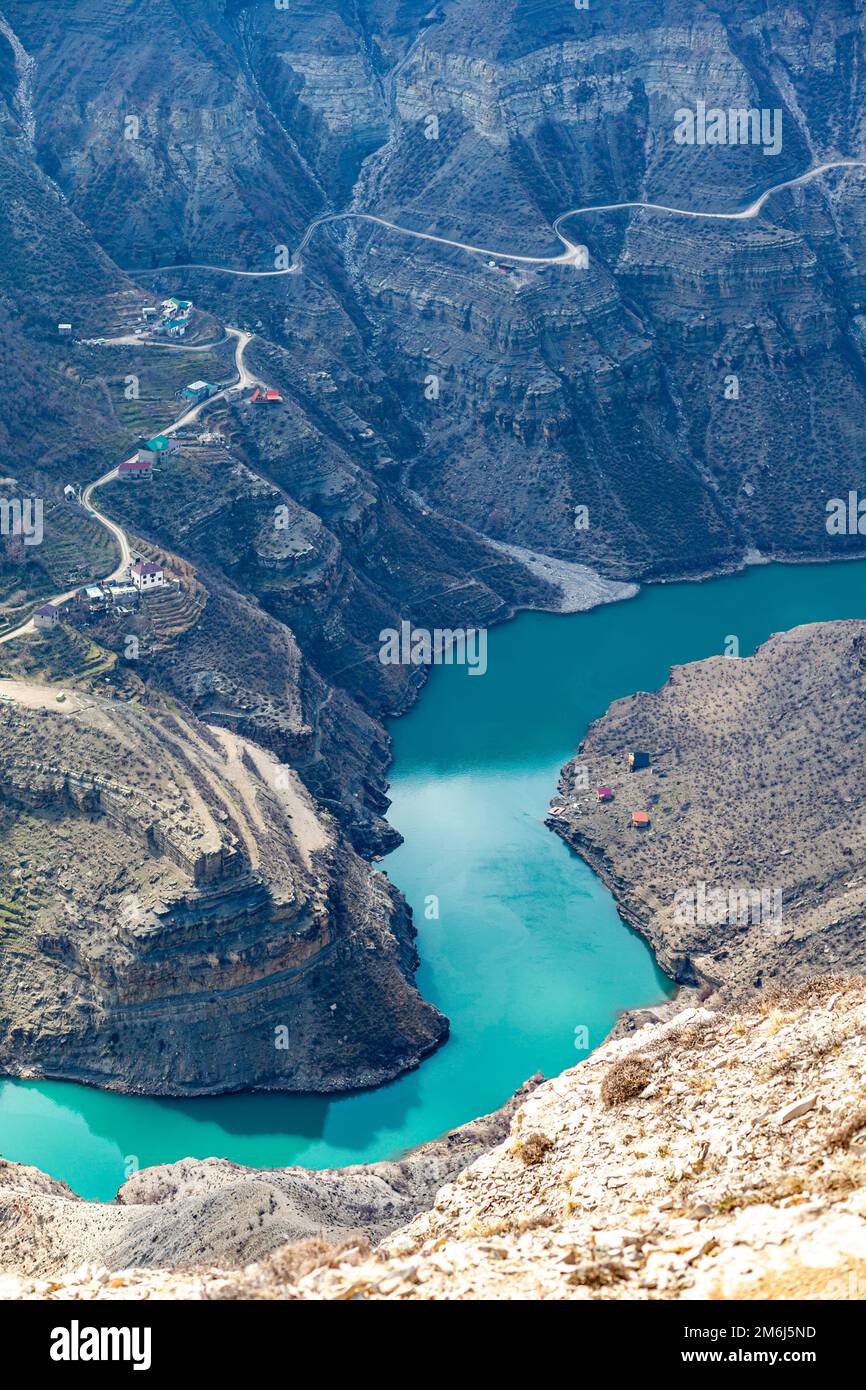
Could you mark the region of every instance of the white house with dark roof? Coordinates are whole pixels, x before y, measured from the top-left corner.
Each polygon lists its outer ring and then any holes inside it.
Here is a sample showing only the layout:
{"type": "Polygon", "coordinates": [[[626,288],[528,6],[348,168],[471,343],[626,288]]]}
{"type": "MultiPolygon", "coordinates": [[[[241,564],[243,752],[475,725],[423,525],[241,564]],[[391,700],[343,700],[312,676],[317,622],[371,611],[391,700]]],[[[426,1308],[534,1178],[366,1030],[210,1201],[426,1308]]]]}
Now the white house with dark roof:
{"type": "Polygon", "coordinates": [[[49,630],[54,628],[57,624],[59,620],[59,613],[58,608],[53,604],[47,603],[36,609],[34,616],[34,625],[37,630],[49,630]]]}
{"type": "Polygon", "coordinates": [[[139,561],[131,566],[131,575],[133,584],[139,592],[147,592],[157,588],[163,587],[165,583],[164,572],[161,567],[151,562],[139,561]]]}

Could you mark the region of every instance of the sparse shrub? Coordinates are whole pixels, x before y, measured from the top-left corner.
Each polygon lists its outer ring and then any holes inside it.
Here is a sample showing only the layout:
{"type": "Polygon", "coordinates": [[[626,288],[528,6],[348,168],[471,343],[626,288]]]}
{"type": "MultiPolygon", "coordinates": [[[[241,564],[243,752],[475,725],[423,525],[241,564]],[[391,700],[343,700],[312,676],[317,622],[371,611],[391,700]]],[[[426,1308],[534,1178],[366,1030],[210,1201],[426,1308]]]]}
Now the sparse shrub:
{"type": "Polygon", "coordinates": [[[261,1260],[259,1266],[264,1276],[279,1284],[292,1284],[314,1270],[339,1263],[355,1263],[369,1252],[366,1242],[355,1241],[331,1244],[318,1237],[310,1237],[303,1240],[279,1247],[261,1260]]]}
{"type": "Polygon", "coordinates": [[[594,1288],[602,1288],[627,1278],[628,1272],[626,1268],[622,1263],[614,1261],[604,1262],[583,1263],[575,1266],[574,1270],[568,1275],[568,1284],[594,1288]]]}
{"type": "Polygon", "coordinates": [[[707,1024],[690,1023],[669,1035],[669,1042],[678,1049],[688,1049],[697,1046],[703,1042],[707,1031],[707,1024]]]}
{"type": "Polygon", "coordinates": [[[639,1055],[632,1055],[617,1060],[609,1068],[602,1083],[601,1092],[602,1103],[609,1108],[622,1104],[638,1096],[649,1083],[652,1069],[651,1062],[646,1057],[639,1055]]]}
{"type": "Polygon", "coordinates": [[[540,1163],[548,1150],[553,1147],[553,1141],[541,1131],[531,1131],[518,1137],[512,1149],[513,1154],[529,1166],[540,1163]]]}
{"type": "Polygon", "coordinates": [[[853,985],[863,984],[864,979],[860,976],[830,973],[823,975],[815,975],[806,980],[790,986],[776,985],[768,987],[764,992],[758,1010],[765,1015],[776,1009],[790,1012],[809,1006],[820,1006],[834,993],[843,993],[853,985]]]}
{"type": "Polygon", "coordinates": [[[741,1193],[727,1192],[715,1203],[716,1212],[723,1214],[757,1205],[773,1205],[787,1198],[803,1195],[804,1187],[804,1180],[801,1174],[794,1174],[779,1180],[775,1183],[741,1193]]]}

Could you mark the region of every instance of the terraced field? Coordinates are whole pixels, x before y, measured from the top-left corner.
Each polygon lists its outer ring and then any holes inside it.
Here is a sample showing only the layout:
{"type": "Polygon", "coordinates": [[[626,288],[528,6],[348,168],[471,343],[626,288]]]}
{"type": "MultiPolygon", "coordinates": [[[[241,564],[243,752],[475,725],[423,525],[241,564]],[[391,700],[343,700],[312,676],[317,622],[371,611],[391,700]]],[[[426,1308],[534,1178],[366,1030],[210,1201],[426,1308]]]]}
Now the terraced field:
{"type": "Polygon", "coordinates": [[[0,677],[12,677],[51,683],[61,681],[68,684],[89,686],[95,681],[113,671],[117,663],[117,657],[86,635],[65,624],[61,624],[50,632],[24,634],[15,642],[0,647],[0,677]]]}
{"type": "Polygon", "coordinates": [[[153,347],[129,348],[100,348],[110,375],[106,379],[111,398],[115,403],[118,420],[133,442],[141,435],[150,436],[158,432],[189,407],[189,401],[177,399],[177,393],[192,381],[203,380],[215,383],[225,382],[233,377],[233,344],[229,341],[210,352],[173,352],[153,347]],[[138,398],[126,396],[133,377],[137,380],[138,398]]]}
{"type": "Polygon", "coordinates": [[[0,633],[27,617],[38,604],[52,595],[109,572],[115,562],[115,546],[109,533],[77,505],[46,499],[44,503],[44,537],[41,544],[26,545],[20,540],[12,546],[8,545],[0,558],[0,633]]]}

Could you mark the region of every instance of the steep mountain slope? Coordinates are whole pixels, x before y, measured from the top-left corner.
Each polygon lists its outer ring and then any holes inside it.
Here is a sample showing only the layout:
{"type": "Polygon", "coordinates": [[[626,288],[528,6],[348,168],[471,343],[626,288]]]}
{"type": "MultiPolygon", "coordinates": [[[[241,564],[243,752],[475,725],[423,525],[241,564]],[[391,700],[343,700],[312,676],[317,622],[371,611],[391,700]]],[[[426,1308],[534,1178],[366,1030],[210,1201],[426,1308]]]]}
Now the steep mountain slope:
{"type": "MultiPolygon", "coordinates": [[[[326,209],[368,209],[413,227],[524,255],[554,252],[552,220],[569,207],[645,198],[689,209],[730,211],[821,160],[862,155],[861,22],[844,3],[793,6],[779,16],[752,2],[721,11],[681,4],[591,7],[446,3],[435,12],[389,5],[277,8],[272,4],[107,4],[78,0],[64,26],[28,2],[7,4],[8,16],[35,63],[32,82],[37,154],[101,244],[123,265],[191,260],[269,270],[279,245],[294,249],[308,220],[326,209]],[[760,145],[686,146],[675,141],[676,113],[700,104],[778,112],[781,144],[771,158],[760,145]],[[77,117],[71,121],[58,72],[70,72],[77,117]],[[128,116],[138,119],[136,139],[123,139],[128,116]]],[[[772,199],[758,221],[719,223],[636,209],[572,218],[568,231],[590,248],[590,270],[502,266],[358,223],[317,230],[303,260],[313,286],[193,276],[196,294],[228,314],[256,306],[272,342],[338,373],[336,409],[354,411],[435,507],[501,539],[592,563],[620,575],[689,572],[736,562],[748,547],[797,555],[860,548],[860,537],[827,537],[823,505],[856,481],[864,412],[845,408],[865,392],[861,300],[863,170],[851,170],[772,199]],[[424,397],[431,373],[441,380],[436,402],[424,397]],[[370,418],[372,382],[386,409],[370,418]],[[573,526],[578,506],[589,508],[588,529],[573,526]]]]}
{"type": "Polygon", "coordinates": [[[358,859],[329,818],[314,806],[295,773],[232,732],[213,732],[179,710],[158,711],[71,694],[58,706],[56,687],[6,683],[0,722],[0,878],[3,884],[0,1067],[6,1074],[63,1077],[136,1093],[195,1096],[244,1089],[331,1091],[381,1083],[414,1065],[447,1035],[447,1021],[414,989],[414,931],[404,902],[383,876],[358,859]]]}
{"type": "MultiPolygon", "coordinates": [[[[285,1247],[232,1274],[221,1260],[195,1267],[205,1253],[182,1219],[195,1211],[209,1233],[228,1216],[234,1183],[238,1213],[257,1210],[269,1231],[291,1215],[285,1181],[208,1164],[155,1169],[163,1189],[150,1213],[163,1250],[172,1219],[180,1242],[163,1268],[117,1269],[116,1255],[135,1248],[139,1195],[154,1183],[145,1173],[121,1190],[129,1210],[78,1203],[59,1184],[17,1164],[0,1171],[0,1205],[8,1233],[4,1295],[78,1300],[151,1297],[375,1300],[858,1299],[866,1267],[866,1112],[863,1107],[866,989],[862,980],[824,978],[746,1011],[686,1010],[673,1021],[644,1028],[636,1037],[607,1043],[579,1066],[534,1089],[512,1116],[509,1135],[447,1181],[428,1210],[390,1234],[370,1253],[357,1233],[353,1198],[363,1180],[374,1213],[388,1165],[340,1173],[307,1175],[309,1211],[325,1214],[334,1242],[309,1240],[285,1247]],[[268,1186],[283,1205],[279,1215],[267,1217],[268,1186]],[[75,1254],[102,1261],[71,1274],[75,1254]]],[[[267,1246],[267,1235],[253,1232],[242,1246],[267,1246]]]]}
{"type": "Polygon", "coordinates": [[[866,892],[858,867],[863,855],[863,792],[859,775],[866,690],[866,623],[851,621],[802,626],[774,636],[749,658],[717,657],[674,669],[662,690],[619,699],[589,731],[575,759],[563,769],[555,813],[548,822],[609,884],[626,919],[647,938],[662,965],[676,981],[731,999],[830,970],[862,973],[866,960],[863,924],[866,892]],[[649,766],[629,771],[628,754],[637,749],[649,755],[649,766]],[[633,813],[647,813],[650,823],[639,830],[631,823],[633,813]],[[597,786],[610,788],[612,800],[598,801],[597,786]]]}
{"type": "MultiPolygon", "coordinates": [[[[862,549],[860,535],[827,535],[825,502],[855,486],[863,445],[864,335],[859,296],[865,171],[850,168],[773,197],[756,219],[728,223],[636,209],[571,218],[567,232],[590,248],[589,268],[519,265],[411,239],[366,223],[333,223],[315,230],[296,275],[246,280],[195,269],[138,277],[147,297],[181,289],[224,318],[259,330],[252,359],[287,402],[278,423],[241,415],[231,427],[240,455],[301,509],[293,537],[313,546],[315,581],[293,574],[291,602],[260,573],[262,497],[233,516],[227,574],[290,626],[325,679],[333,676],[375,716],[404,703],[382,687],[370,637],[403,606],[420,622],[487,621],[518,603],[556,602],[504,563],[498,572],[461,527],[628,577],[695,572],[736,564],[750,548],[788,555],[839,555],[862,549]],[[322,579],[328,571],[351,597],[350,652],[322,611],[322,579]],[[406,546],[418,560],[391,573],[376,552],[380,536],[387,561],[406,546]],[[431,612],[424,595],[444,595],[431,612]]],[[[859,155],[860,23],[842,3],[795,7],[776,19],[748,2],[725,12],[679,4],[591,7],[446,3],[435,11],[387,3],[279,9],[263,0],[229,4],[77,0],[61,22],[51,10],[13,0],[3,10],[18,49],[5,49],[8,90],[31,161],[57,180],[70,207],[121,266],[188,260],[269,270],[280,245],[294,251],[309,220],[326,210],[371,209],[405,225],[528,255],[557,252],[551,222],[568,207],[645,197],[689,209],[733,209],[820,160],[859,155]],[[692,147],[675,142],[676,111],[703,101],[781,112],[782,147],[770,158],[759,145],[692,147]]],[[[168,546],[197,545],[157,496],[136,525],[168,546]]]]}

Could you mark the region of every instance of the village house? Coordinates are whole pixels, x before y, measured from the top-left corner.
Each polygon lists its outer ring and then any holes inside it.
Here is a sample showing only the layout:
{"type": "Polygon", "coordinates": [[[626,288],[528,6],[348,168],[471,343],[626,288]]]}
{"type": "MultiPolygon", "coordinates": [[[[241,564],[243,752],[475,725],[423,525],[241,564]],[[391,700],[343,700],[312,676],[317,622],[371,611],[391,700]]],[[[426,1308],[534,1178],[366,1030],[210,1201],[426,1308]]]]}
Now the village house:
{"type": "Polygon", "coordinates": [[[648,811],[632,811],[632,827],[642,830],[648,828],[650,824],[650,817],[648,811]]]}
{"type": "Polygon", "coordinates": [[[109,586],[109,595],[112,605],[118,606],[118,611],[125,612],[131,611],[127,604],[137,604],[139,596],[139,591],[134,584],[122,583],[114,583],[109,586]]]}
{"type": "Polygon", "coordinates": [[[168,436],[164,435],[158,435],[146,442],[139,450],[139,457],[147,457],[156,454],[168,452],[174,447],[168,436]]]}
{"type": "Polygon", "coordinates": [[[650,764],[650,756],[648,752],[637,750],[629,751],[628,758],[628,767],[631,772],[648,767],[650,764]]]}
{"type": "Polygon", "coordinates": [[[216,388],[211,384],[201,380],[190,383],[182,390],[181,395],[185,398],[195,402],[199,402],[207,399],[212,395],[216,388]]]}
{"type": "Polygon", "coordinates": [[[34,625],[37,630],[51,630],[59,623],[59,612],[57,607],[49,602],[36,609],[34,616],[34,625]]]}
{"type": "Polygon", "coordinates": [[[138,561],[131,568],[131,576],[134,587],[140,592],[148,592],[154,589],[163,587],[165,583],[163,568],[151,562],[138,561]]]}
{"type": "Polygon", "coordinates": [[[600,786],[596,788],[596,793],[598,802],[608,802],[614,799],[613,789],[608,786],[600,786]]]}
{"type": "Polygon", "coordinates": [[[77,602],[88,607],[89,611],[93,610],[104,605],[106,601],[106,595],[102,587],[97,585],[91,585],[77,590],[76,597],[77,602]]]}
{"type": "Polygon", "coordinates": [[[134,479],[148,476],[151,472],[152,462],[152,456],[140,451],[134,458],[121,462],[118,466],[118,475],[124,479],[134,479]]]}
{"type": "Polygon", "coordinates": [[[72,334],[72,325],[69,323],[58,323],[58,334],[62,337],[70,337],[72,334]]]}

